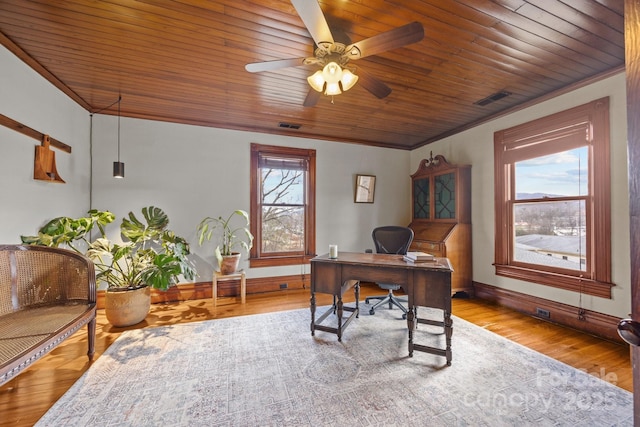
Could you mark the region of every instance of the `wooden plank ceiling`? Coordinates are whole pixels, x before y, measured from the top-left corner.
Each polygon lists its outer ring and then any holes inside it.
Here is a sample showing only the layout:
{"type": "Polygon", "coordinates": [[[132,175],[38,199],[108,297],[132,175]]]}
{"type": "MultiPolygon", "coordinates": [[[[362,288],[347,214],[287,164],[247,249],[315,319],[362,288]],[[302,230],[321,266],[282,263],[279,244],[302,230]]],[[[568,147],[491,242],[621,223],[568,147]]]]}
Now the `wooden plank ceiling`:
{"type": "MultiPolygon", "coordinates": [[[[0,41],[92,113],[113,103],[122,94],[121,110],[123,116],[406,149],[416,148],[562,89],[624,69],[623,0],[320,0],[319,4],[337,42],[346,36],[354,43],[415,21],[423,23],[425,36],[422,41],[349,63],[385,82],[393,93],[379,100],[357,83],[352,89],[333,98],[323,95],[314,107],[302,107],[309,88],[306,80],[319,66],[307,65],[257,73],[246,72],[246,63],[313,56],[313,39],[289,0],[208,1],[202,0],[47,0],[1,0],[0,5],[0,41]],[[473,103],[502,90],[512,95],[482,107],[473,103]],[[297,129],[279,127],[280,122],[301,126],[297,129]]],[[[104,113],[115,114],[115,106],[104,113]]]]}

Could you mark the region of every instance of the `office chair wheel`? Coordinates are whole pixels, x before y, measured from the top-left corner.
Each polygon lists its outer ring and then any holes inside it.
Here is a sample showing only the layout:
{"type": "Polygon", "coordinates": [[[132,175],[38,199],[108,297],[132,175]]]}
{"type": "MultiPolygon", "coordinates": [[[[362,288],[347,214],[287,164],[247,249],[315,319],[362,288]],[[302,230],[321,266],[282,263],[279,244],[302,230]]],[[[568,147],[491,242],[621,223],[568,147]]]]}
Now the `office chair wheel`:
{"type": "Polygon", "coordinates": [[[372,307],[369,312],[371,314],[369,315],[374,315],[375,313],[375,311],[372,307]]]}
{"type": "Polygon", "coordinates": [[[367,304],[369,304],[369,300],[367,297],[365,300],[366,305],[367,304]]]}
{"type": "Polygon", "coordinates": [[[405,313],[402,314],[402,319],[405,320],[407,319],[407,314],[405,313]]]}

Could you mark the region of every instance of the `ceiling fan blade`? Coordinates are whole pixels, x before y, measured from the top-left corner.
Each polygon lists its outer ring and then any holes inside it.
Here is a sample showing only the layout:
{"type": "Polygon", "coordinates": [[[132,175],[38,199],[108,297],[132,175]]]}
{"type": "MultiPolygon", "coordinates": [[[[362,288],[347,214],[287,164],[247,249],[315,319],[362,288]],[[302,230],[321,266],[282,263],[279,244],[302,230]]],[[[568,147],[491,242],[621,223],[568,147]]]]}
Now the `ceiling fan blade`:
{"type": "Polygon", "coordinates": [[[305,60],[308,58],[294,58],[290,59],[286,59],[269,61],[252,63],[246,64],[245,67],[246,71],[254,73],[257,72],[267,71],[271,71],[283,68],[299,66],[306,65],[305,60]]]}
{"type": "Polygon", "coordinates": [[[316,105],[321,95],[321,93],[317,91],[312,88],[310,88],[308,93],[303,104],[304,107],[312,107],[316,105]]]}
{"type": "Polygon", "coordinates": [[[365,88],[367,90],[380,99],[387,97],[392,91],[390,87],[380,80],[372,75],[362,71],[360,68],[357,73],[358,77],[358,84],[365,88]]]}
{"type": "Polygon", "coordinates": [[[319,4],[316,0],[290,0],[308,30],[317,46],[321,46],[328,43],[330,45],[334,44],[334,40],[325,17],[319,4]]]}
{"type": "Polygon", "coordinates": [[[348,46],[345,51],[345,55],[351,59],[359,59],[368,56],[374,55],[420,41],[424,38],[424,29],[422,24],[418,22],[414,22],[363,40],[348,46]]]}

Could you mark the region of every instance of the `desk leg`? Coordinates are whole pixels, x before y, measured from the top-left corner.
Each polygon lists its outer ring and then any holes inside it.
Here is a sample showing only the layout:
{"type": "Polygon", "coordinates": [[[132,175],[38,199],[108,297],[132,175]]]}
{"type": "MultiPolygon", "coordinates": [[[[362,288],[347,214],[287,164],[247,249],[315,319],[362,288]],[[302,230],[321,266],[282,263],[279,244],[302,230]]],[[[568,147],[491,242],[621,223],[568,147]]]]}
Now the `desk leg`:
{"type": "Polygon", "coordinates": [[[355,302],[356,318],[359,318],[359,306],[360,286],[360,282],[358,281],[355,285],[355,291],[354,289],[355,297],[355,302]]]}
{"type": "Polygon", "coordinates": [[[337,307],[337,318],[338,322],[337,331],[338,341],[341,342],[342,332],[342,323],[343,309],[343,305],[342,296],[338,296],[337,307]]]}
{"type": "Polygon", "coordinates": [[[446,341],[446,351],[445,349],[446,356],[447,366],[451,366],[452,354],[451,348],[452,328],[452,321],[450,312],[445,311],[444,316],[445,331],[446,341]]]}
{"type": "Polygon", "coordinates": [[[332,294],[333,304],[324,311],[316,315],[317,304],[315,292],[315,287],[312,286],[310,303],[311,315],[311,335],[314,336],[315,331],[318,330],[336,334],[339,342],[342,341],[342,336],[343,332],[351,322],[354,317],[358,317],[359,311],[359,282],[355,281],[351,281],[332,294]],[[355,287],[356,304],[355,307],[345,306],[342,296],[342,292],[346,292],[350,287],[355,287]],[[335,321],[333,318],[325,325],[321,324],[330,316],[336,316],[335,321]]]}
{"type": "Polygon", "coordinates": [[[315,318],[316,302],[315,293],[311,292],[310,304],[311,318],[311,326],[310,324],[311,331],[311,335],[314,336],[315,332],[315,318]]]}
{"type": "Polygon", "coordinates": [[[409,357],[413,356],[414,345],[413,340],[413,334],[415,329],[416,323],[415,325],[416,314],[417,310],[416,307],[410,306],[407,313],[407,325],[409,333],[408,348],[409,353],[409,357]]]}

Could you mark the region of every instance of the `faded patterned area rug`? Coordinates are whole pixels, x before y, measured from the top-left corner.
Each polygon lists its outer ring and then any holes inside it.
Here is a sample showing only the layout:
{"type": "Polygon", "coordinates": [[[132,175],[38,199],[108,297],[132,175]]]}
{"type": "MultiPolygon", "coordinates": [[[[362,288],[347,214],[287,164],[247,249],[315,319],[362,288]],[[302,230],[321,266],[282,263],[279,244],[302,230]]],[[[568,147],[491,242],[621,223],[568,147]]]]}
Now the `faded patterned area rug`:
{"type": "MultiPolygon", "coordinates": [[[[348,326],[340,343],[335,335],[320,331],[312,338],[309,327],[310,315],[309,309],[231,318],[128,331],[122,334],[94,364],[38,422],[39,426],[365,426],[633,426],[632,394],[600,379],[535,352],[458,318],[454,317],[452,366],[447,367],[443,357],[417,352],[408,358],[406,321],[399,319],[398,310],[381,309],[372,317],[364,304],[360,316],[348,326]]],[[[415,343],[443,345],[444,337],[435,326],[420,325],[415,335],[415,343]]]]}

